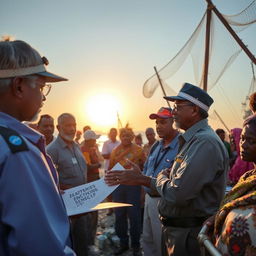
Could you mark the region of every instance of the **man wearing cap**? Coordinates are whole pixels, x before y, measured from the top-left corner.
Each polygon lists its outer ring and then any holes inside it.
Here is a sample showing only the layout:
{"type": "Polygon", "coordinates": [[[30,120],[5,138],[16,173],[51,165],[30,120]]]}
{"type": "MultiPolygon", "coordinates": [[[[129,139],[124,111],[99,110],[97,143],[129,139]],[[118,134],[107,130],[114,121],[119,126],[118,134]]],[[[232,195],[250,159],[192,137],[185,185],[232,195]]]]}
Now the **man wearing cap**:
{"type": "Polygon", "coordinates": [[[167,108],[161,107],[157,113],[154,113],[149,116],[150,119],[155,120],[157,133],[162,140],[156,142],[152,147],[143,169],[143,173],[141,173],[138,167],[133,164],[134,170],[107,172],[105,180],[110,185],[120,184],[135,185],[144,185],[146,194],[145,199],[142,244],[144,255],[151,256],[161,256],[161,224],[157,207],[160,199],[160,196],[156,189],[152,187],[150,189],[150,184],[152,179],[156,180],[156,178],[159,172],[166,168],[170,168],[177,153],[178,149],[178,132],[173,127],[173,120],[171,111],[171,108],[167,108]]]}
{"type": "Polygon", "coordinates": [[[156,188],[161,197],[158,209],[161,217],[161,221],[163,225],[163,255],[180,255],[185,256],[196,255],[200,255],[199,245],[197,241],[197,236],[204,221],[210,216],[215,214],[224,195],[228,165],[228,157],[227,152],[223,144],[217,135],[209,126],[207,120],[209,107],[213,103],[213,99],[203,90],[186,82],[181,89],[177,96],[165,97],[166,99],[174,102],[173,113],[175,125],[186,132],[179,136],[179,150],[171,169],[164,170],[158,176],[156,182],[152,180],[151,186],[156,188]]]}
{"type": "MultiPolygon", "coordinates": [[[[51,143],[47,147],[47,152],[51,157],[55,165],[56,165],[59,176],[60,184],[60,188],[63,190],[84,184],[87,182],[87,167],[86,162],[78,144],[74,140],[76,132],[76,122],[75,118],[72,114],[68,113],[63,113],[58,117],[57,122],[57,128],[59,133],[56,139],[51,143]]],[[[71,218],[71,231],[75,253],[79,256],[83,256],[88,255],[87,232],[87,215],[82,215],[78,217],[71,218]]]]}
{"type": "Polygon", "coordinates": [[[17,40],[18,41],[0,41],[0,185],[1,189],[0,204],[0,255],[23,255],[30,256],[57,255],[70,256],[75,254],[70,247],[69,230],[69,224],[65,209],[58,190],[58,180],[55,168],[44,147],[45,143],[43,136],[34,130],[23,124],[22,122],[35,120],[42,107],[50,88],[47,82],[55,82],[68,80],[51,73],[47,72],[44,64],[48,64],[46,58],[42,58],[38,52],[25,42],[17,40]]]}

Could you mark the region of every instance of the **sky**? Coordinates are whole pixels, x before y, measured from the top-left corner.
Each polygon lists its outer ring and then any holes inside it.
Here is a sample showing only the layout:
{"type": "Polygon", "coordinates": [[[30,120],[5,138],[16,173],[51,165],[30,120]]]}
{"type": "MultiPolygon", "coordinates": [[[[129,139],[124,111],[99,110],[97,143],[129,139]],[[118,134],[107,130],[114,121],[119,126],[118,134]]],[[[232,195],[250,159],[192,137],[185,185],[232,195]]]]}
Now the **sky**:
{"type": "MultiPolygon", "coordinates": [[[[56,118],[62,113],[67,112],[72,113],[76,118],[79,129],[88,124],[96,131],[107,132],[110,127],[117,126],[116,113],[118,111],[123,126],[128,122],[135,131],[143,131],[148,127],[154,127],[154,122],[148,118],[149,114],[155,112],[162,106],[166,106],[160,87],[151,98],[145,98],[142,93],[143,84],[154,72],[153,66],[160,68],[173,58],[185,43],[193,32],[204,14],[207,5],[205,0],[59,0],[1,0],[0,19],[1,35],[10,35],[17,39],[26,41],[39,51],[42,56],[46,56],[50,63],[47,69],[52,72],[68,78],[69,81],[54,84],[41,113],[47,113],[56,118]]],[[[250,61],[242,52],[220,81],[209,93],[215,100],[213,108],[217,111],[229,128],[241,127],[242,121],[241,102],[244,101],[249,89],[251,76],[250,61]]],[[[245,8],[252,0],[212,0],[221,13],[234,14],[245,8]]],[[[255,53],[256,25],[255,24],[240,34],[242,38],[252,52],[255,53]]],[[[196,83],[190,78],[192,68],[187,62],[185,68],[180,71],[179,78],[175,81],[181,87],[182,83],[186,81],[196,83]]],[[[214,128],[223,127],[217,119],[211,118],[210,122],[214,128]]]]}

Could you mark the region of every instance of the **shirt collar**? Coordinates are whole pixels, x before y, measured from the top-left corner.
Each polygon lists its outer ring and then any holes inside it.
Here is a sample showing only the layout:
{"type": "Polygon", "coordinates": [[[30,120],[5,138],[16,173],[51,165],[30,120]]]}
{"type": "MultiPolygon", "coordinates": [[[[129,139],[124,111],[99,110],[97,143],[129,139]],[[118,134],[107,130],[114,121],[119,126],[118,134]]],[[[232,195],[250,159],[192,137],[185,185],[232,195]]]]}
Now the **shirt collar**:
{"type": "MultiPolygon", "coordinates": [[[[62,139],[60,135],[58,135],[56,140],[57,140],[60,145],[60,146],[64,148],[69,147],[67,143],[62,139]]],[[[73,146],[75,144],[73,140],[72,145],[73,146]]]]}
{"type": "Polygon", "coordinates": [[[160,140],[161,147],[165,149],[170,148],[171,149],[175,149],[178,143],[179,132],[170,143],[164,148],[163,139],[160,140]]]}
{"type": "Polygon", "coordinates": [[[180,136],[184,137],[183,138],[186,142],[190,140],[198,131],[199,130],[208,126],[208,121],[207,119],[203,119],[196,123],[187,130],[182,134],[180,136]]]}
{"type": "Polygon", "coordinates": [[[26,125],[15,118],[5,113],[1,112],[0,113],[0,120],[1,120],[0,124],[4,126],[14,130],[26,138],[33,143],[36,144],[38,143],[40,139],[43,140],[44,140],[44,138],[42,134],[31,128],[26,125]]]}

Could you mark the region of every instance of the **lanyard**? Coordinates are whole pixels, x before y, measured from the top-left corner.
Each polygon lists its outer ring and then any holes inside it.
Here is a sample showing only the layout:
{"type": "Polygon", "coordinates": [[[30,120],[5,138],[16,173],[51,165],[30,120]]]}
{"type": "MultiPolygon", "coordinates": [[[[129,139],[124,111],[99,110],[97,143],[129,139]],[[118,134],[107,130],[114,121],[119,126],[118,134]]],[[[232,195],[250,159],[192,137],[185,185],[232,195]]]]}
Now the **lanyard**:
{"type": "Polygon", "coordinates": [[[156,157],[154,165],[154,172],[158,166],[163,159],[169,150],[171,148],[169,147],[165,148],[164,147],[164,152],[161,156],[159,159],[159,157],[162,150],[161,147],[159,150],[156,157]]]}

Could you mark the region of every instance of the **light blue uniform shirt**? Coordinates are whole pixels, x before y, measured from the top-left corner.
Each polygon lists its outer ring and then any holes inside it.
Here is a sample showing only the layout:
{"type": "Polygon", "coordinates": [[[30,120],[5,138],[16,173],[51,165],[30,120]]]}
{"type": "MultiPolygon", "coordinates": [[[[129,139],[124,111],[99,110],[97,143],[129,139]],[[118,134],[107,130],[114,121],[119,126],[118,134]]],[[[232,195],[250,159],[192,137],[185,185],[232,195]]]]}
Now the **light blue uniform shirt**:
{"type": "MultiPolygon", "coordinates": [[[[171,142],[168,146],[164,147],[163,140],[157,141],[157,146],[154,144],[152,147],[153,151],[149,151],[151,152],[148,157],[144,165],[143,172],[144,175],[155,178],[158,174],[160,172],[164,169],[169,168],[172,166],[175,157],[178,151],[178,144],[179,146],[178,139],[178,134],[171,142]]],[[[151,189],[146,187],[144,187],[145,191],[149,193],[150,193],[151,189]]]]}
{"type": "Polygon", "coordinates": [[[56,182],[56,172],[50,159],[46,154],[44,148],[44,140],[41,134],[36,132],[9,115],[0,112],[0,126],[6,127],[16,131],[24,140],[29,150],[12,153],[4,138],[0,134],[0,256],[18,256],[22,255],[31,256],[70,256],[76,254],[69,248],[69,223],[65,208],[59,194],[56,182]]]}

